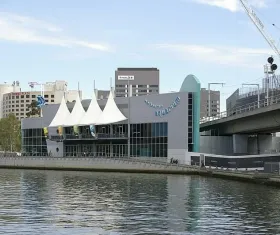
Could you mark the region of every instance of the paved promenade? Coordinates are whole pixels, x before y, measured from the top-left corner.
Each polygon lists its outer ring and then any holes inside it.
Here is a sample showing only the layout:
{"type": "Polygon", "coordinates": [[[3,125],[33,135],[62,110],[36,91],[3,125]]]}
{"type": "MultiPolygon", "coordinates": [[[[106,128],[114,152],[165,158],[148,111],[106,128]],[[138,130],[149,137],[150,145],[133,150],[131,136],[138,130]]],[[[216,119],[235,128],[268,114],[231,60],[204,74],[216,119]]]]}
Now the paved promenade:
{"type": "Polygon", "coordinates": [[[197,166],[192,166],[181,164],[173,164],[161,161],[157,161],[151,158],[147,159],[133,158],[108,158],[104,157],[88,158],[78,158],[70,157],[72,158],[36,157],[26,157],[10,156],[8,157],[0,157],[0,168],[28,169],[49,170],[64,170],[87,171],[103,171],[120,172],[143,173],[177,174],[186,175],[199,175],[203,176],[242,181],[261,184],[277,186],[280,187],[280,176],[276,174],[268,174],[255,171],[242,171],[230,169],[211,169],[201,168],[197,166]]]}

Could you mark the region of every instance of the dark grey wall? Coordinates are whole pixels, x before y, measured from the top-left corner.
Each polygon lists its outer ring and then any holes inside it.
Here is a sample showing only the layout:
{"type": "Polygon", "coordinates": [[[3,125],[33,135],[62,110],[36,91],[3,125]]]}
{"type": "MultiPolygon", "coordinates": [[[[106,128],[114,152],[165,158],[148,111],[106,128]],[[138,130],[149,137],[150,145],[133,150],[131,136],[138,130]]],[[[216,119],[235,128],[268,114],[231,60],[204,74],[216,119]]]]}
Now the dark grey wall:
{"type": "MultiPolygon", "coordinates": [[[[132,97],[130,99],[130,123],[145,123],[164,122],[168,122],[168,135],[169,139],[168,141],[169,145],[168,148],[177,149],[187,149],[188,126],[188,93],[184,92],[178,93],[171,93],[165,94],[144,96],[132,97]],[[180,102],[178,106],[174,108],[171,112],[164,116],[160,117],[155,115],[155,111],[159,110],[149,106],[145,101],[146,99],[150,102],[157,105],[161,105],[165,108],[169,107],[174,101],[178,97],[180,97],[180,102]]],[[[48,105],[43,108],[43,123],[41,118],[30,118],[22,119],[22,129],[37,128],[46,127],[50,124],[58,109],[59,105],[48,105]]],[[[116,98],[115,101],[123,114],[128,118],[128,98],[116,98]]],[[[91,100],[83,100],[82,103],[86,111],[91,100]]],[[[106,105],[106,100],[97,101],[102,108],[106,105]]],[[[49,128],[49,134],[51,135],[56,133],[56,128],[49,128]]],[[[74,103],[68,103],[69,110],[73,110],[74,103]]]]}

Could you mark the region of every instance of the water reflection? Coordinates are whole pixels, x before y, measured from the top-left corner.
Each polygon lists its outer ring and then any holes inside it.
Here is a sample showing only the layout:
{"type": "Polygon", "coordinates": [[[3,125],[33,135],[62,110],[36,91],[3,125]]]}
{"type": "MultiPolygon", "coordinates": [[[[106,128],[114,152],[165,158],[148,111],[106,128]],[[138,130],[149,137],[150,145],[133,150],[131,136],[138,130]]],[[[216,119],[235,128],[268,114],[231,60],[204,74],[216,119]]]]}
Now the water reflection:
{"type": "Polygon", "coordinates": [[[278,207],[280,209],[280,193],[278,189],[257,185],[228,181],[217,179],[186,176],[132,174],[77,172],[38,171],[20,170],[0,170],[0,225],[0,233],[11,234],[98,234],[244,234],[280,234],[278,207]]]}

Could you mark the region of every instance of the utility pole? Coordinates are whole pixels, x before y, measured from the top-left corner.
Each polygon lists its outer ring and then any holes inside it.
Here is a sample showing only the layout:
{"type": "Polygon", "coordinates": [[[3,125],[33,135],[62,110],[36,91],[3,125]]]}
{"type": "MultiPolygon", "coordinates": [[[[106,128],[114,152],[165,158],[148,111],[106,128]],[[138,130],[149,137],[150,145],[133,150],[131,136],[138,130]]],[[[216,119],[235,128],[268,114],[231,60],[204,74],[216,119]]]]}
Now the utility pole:
{"type": "Polygon", "coordinates": [[[259,84],[249,84],[245,83],[241,85],[244,86],[257,86],[258,88],[258,92],[257,96],[258,94],[258,99],[257,104],[259,105],[257,105],[259,109],[260,107],[260,88],[259,84]]]}
{"type": "Polygon", "coordinates": [[[224,86],[226,84],[224,83],[208,83],[208,117],[212,116],[211,115],[211,93],[210,86],[213,85],[220,85],[224,86]]]}

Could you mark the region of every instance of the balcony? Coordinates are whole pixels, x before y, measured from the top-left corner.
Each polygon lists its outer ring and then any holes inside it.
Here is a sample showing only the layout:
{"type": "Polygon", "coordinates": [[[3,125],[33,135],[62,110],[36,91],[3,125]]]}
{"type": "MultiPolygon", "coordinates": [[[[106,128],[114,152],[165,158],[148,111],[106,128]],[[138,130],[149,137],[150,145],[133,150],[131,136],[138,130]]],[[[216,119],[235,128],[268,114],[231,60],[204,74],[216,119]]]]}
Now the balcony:
{"type": "Polygon", "coordinates": [[[57,135],[53,135],[55,136],[49,136],[49,138],[50,140],[59,142],[63,141],[64,137],[63,139],[63,136],[57,135]]]}
{"type": "Polygon", "coordinates": [[[101,133],[97,133],[95,137],[90,134],[81,134],[77,135],[71,134],[67,134],[64,136],[50,136],[50,140],[57,141],[57,142],[65,140],[86,140],[111,139],[127,139],[128,137],[127,133],[119,133],[111,134],[101,133]]]}
{"type": "Polygon", "coordinates": [[[120,133],[110,134],[100,133],[98,134],[97,135],[97,139],[124,139],[128,138],[128,137],[127,133],[120,133]]]}

